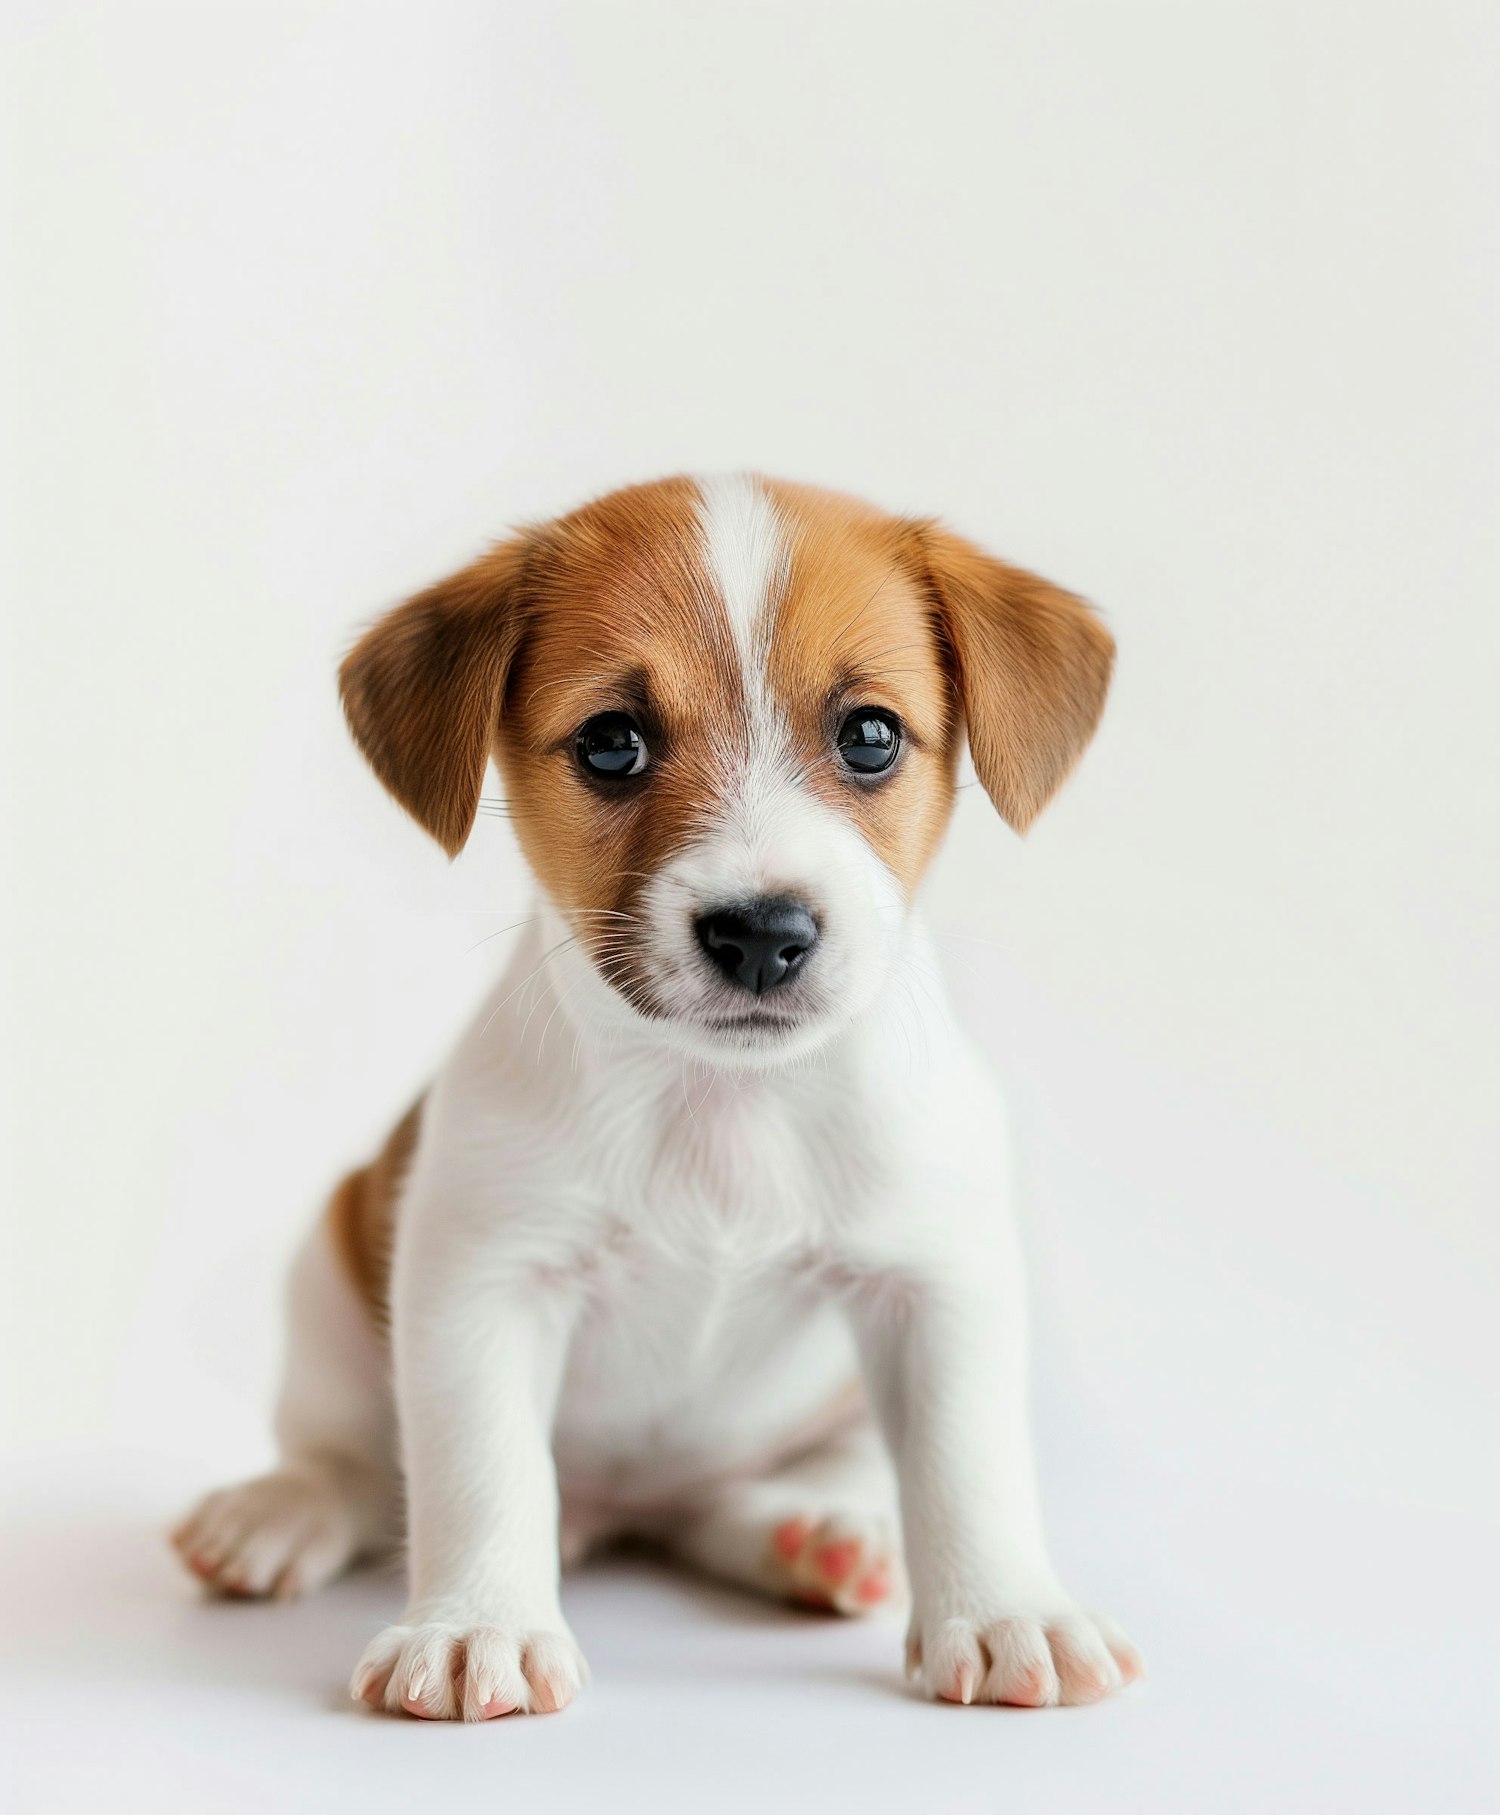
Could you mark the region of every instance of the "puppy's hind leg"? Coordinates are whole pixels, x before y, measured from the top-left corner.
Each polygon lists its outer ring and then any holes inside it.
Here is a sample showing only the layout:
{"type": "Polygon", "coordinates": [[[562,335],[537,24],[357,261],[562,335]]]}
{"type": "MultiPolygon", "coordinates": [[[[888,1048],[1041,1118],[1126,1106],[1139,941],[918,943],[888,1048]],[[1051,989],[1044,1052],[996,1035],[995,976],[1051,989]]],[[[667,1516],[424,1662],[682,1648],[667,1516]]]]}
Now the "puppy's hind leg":
{"type": "Polygon", "coordinates": [[[395,1539],[398,1509],[392,1409],[385,1338],[351,1280],[326,1218],[321,1220],[293,1266],[288,1350],[275,1427],[282,1460],[272,1473],[210,1494],[171,1535],[175,1547],[190,1570],[223,1594],[289,1599],[317,1588],[345,1569],[357,1556],[376,1551],[395,1539]]]}
{"type": "Polygon", "coordinates": [[[848,1615],[865,1614],[890,1603],[905,1593],[894,1473],[872,1420],[868,1418],[792,1458],[770,1472],[724,1485],[654,1533],[678,1556],[703,1572],[770,1596],[848,1615]]]}

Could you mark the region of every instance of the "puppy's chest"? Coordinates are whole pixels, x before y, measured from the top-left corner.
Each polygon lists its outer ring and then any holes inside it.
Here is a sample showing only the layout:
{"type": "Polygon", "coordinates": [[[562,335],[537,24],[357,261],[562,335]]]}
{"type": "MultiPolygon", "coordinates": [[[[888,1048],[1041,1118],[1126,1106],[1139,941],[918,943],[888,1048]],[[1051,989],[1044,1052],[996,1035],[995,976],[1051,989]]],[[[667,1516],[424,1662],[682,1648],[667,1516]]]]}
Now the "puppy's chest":
{"type": "Polygon", "coordinates": [[[880,1136],[850,1093],[784,1078],[751,1081],[697,1078],[596,1120],[588,1134],[590,1195],[603,1211],[597,1243],[583,1259],[585,1295],[558,1414],[558,1461],[572,1492],[636,1499],[776,1442],[823,1410],[855,1371],[847,1326],[831,1302],[844,1232],[868,1201],[880,1163],[880,1136]]]}
{"type": "Polygon", "coordinates": [[[638,1277],[639,1290],[596,1298],[585,1309],[574,1334],[554,1427],[554,1444],[565,1501],[626,1505],[648,1502],[742,1464],[747,1456],[773,1453],[795,1432],[811,1427],[845,1396],[857,1369],[847,1325],[831,1305],[821,1301],[796,1278],[773,1271],[737,1277],[653,1257],[638,1277]]]}
{"type": "Polygon", "coordinates": [[[595,1152],[595,1163],[612,1211],[649,1246],[699,1265],[720,1261],[732,1271],[834,1238],[878,1175],[880,1137],[866,1106],[825,1089],[793,1089],[785,1079],[732,1079],[691,1078],[636,1105],[615,1121],[616,1138],[595,1152]]]}

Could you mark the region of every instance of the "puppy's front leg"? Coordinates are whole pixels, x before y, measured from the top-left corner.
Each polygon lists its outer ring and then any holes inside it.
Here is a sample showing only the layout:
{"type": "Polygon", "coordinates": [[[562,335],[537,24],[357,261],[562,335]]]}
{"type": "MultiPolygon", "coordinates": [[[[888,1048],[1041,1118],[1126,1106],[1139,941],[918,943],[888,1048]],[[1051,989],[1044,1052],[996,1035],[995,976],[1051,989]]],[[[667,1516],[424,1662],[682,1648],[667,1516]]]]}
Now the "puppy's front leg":
{"type": "Polygon", "coordinates": [[[507,1266],[477,1227],[470,1235],[422,1201],[410,1205],[396,1272],[392,1330],[396,1395],[406,1476],[410,1596],[402,1622],[383,1631],[365,1651],[351,1681],[352,1694],[374,1706],[435,1719],[485,1719],[512,1712],[551,1712],[567,1704],[587,1679],[587,1667],[561,1615],[559,1601],[558,1496],[549,1432],[577,1304],[565,1285],[538,1283],[534,1269],[507,1266]]]}
{"type": "Polygon", "coordinates": [[[1140,1657],[1112,1621],[1081,1611],[1056,1580],[1045,1546],[1025,1404],[1025,1335],[1017,1256],[1000,1253],[976,1263],[972,1256],[932,1277],[902,1276],[857,1299],[855,1315],[867,1380],[897,1465],[913,1599],[907,1666],[932,1696],[959,1702],[1002,1702],[1030,1706],[1095,1701],[1143,1673],[1140,1657]]]}

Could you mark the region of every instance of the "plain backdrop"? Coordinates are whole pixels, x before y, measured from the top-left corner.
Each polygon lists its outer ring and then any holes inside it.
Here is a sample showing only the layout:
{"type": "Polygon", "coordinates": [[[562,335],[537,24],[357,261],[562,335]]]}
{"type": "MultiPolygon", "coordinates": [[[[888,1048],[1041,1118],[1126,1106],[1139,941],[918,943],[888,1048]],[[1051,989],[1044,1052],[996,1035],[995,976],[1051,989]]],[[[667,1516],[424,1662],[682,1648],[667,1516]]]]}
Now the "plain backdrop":
{"type": "Polygon", "coordinates": [[[36,4],[4,10],[4,643],[4,1495],[0,1784],[9,1809],[525,1807],[1298,1810],[1494,1808],[1497,1688],[1496,1154],[1500,757],[1496,726],[1500,376],[1496,120],[1500,17],[1486,1],[1068,0],[1053,4],[36,4]],[[529,891],[506,827],[486,818],[454,867],[382,795],[341,728],[332,670],[357,626],[520,521],[660,472],[743,467],[835,485],[954,525],[1100,603],[1122,649],[1107,722],[1077,777],[1023,844],[970,786],[926,895],[962,1007],[1012,1086],[1026,1178],[1044,1478],[1065,1573],[1129,1624],[1154,1666],[1151,1684],[1110,1707],[1039,1716],[926,1708],[900,1687],[897,1632],[807,1621],[631,1563],[584,1575],[567,1600],[598,1681],[566,1717],[460,1733],[351,1713],[341,1685],[364,1639],[400,1605],[397,1582],[366,1577],[296,1610],[200,1606],[159,1533],[201,1487],[264,1464],[285,1259],[338,1169],[360,1158],[429,1073],[504,957],[529,891]]]}

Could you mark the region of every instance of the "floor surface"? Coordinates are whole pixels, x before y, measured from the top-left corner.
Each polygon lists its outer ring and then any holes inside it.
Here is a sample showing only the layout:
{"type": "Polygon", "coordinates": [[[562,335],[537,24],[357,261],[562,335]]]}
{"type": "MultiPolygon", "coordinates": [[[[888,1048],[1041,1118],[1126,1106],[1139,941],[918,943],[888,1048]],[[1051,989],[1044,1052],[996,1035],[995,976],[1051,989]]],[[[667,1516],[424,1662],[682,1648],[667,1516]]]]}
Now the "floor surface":
{"type": "Polygon", "coordinates": [[[460,1729],[373,1714],[348,1702],[343,1682],[366,1637],[400,1607],[396,1580],[367,1572],[295,1607],[206,1602],[169,1557],[161,1532],[183,1495],[176,1465],[104,1453],[45,1458],[15,1471],[6,1497],[0,1801],[8,1815],[60,1815],[83,1810],[312,1812],[492,1806],[532,1810],[674,1810],[1067,1811],[1117,1810],[1227,1815],[1234,1811],[1475,1811],[1500,1806],[1493,1754],[1493,1659],[1487,1632],[1468,1630],[1425,1658],[1394,1630],[1383,1646],[1366,1632],[1310,1620],[1298,1631],[1173,1597],[1170,1582],[1137,1582],[1132,1624],[1152,1659],[1151,1682],[1110,1705],[1035,1713],[926,1705],[901,1683],[898,1627],[782,1611],[635,1558],[591,1566],[569,1585],[567,1609],[594,1669],[594,1687],[566,1713],[460,1729]]]}

